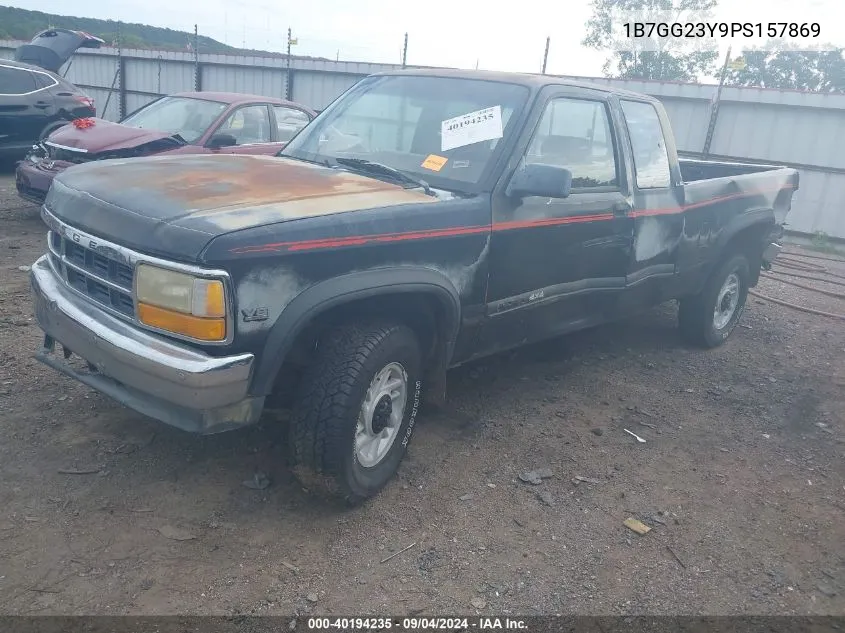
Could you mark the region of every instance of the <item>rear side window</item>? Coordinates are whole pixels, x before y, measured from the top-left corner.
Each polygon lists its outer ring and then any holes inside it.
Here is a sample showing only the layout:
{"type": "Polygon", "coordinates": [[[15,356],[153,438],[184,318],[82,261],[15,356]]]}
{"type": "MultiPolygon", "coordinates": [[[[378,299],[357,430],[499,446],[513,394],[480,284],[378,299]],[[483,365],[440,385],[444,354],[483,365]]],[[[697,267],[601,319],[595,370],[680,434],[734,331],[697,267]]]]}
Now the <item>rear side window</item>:
{"type": "Polygon", "coordinates": [[[669,164],[665,141],[657,111],[652,104],[647,103],[622,100],[621,103],[633,150],[637,187],[641,189],[669,187],[671,182],[669,164]]]}
{"type": "Polygon", "coordinates": [[[46,88],[51,87],[58,84],[58,82],[48,75],[44,73],[33,73],[36,83],[38,88],[46,88]]]}
{"type": "Polygon", "coordinates": [[[37,89],[35,79],[32,73],[26,70],[4,66],[0,66],[0,94],[12,95],[29,93],[37,89]]]}

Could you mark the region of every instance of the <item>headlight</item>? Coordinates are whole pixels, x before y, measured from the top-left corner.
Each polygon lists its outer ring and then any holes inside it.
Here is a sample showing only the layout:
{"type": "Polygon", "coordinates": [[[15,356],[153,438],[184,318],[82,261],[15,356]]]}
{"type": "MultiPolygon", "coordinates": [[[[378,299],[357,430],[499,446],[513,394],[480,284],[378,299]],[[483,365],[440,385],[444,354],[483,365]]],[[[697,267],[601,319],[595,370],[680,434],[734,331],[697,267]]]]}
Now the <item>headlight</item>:
{"type": "Polygon", "coordinates": [[[215,279],[207,279],[146,264],[139,264],[136,273],[136,292],[138,303],[138,318],[143,324],[205,341],[223,341],[226,337],[226,316],[225,293],[222,281],[215,279]]]}

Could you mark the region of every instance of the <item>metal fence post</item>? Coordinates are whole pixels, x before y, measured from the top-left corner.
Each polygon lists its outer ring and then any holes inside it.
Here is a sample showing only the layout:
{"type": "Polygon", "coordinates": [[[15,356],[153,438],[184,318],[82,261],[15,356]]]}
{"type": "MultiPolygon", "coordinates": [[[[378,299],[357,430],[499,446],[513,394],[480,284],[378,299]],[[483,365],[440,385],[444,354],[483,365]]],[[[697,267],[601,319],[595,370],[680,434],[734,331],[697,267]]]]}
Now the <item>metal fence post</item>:
{"type": "Polygon", "coordinates": [[[547,62],[549,50],[550,42],[550,37],[547,37],[546,42],[544,55],[542,67],[542,74],[546,74],[547,62]]]}
{"type": "Polygon", "coordinates": [[[408,38],[408,34],[406,31],[404,38],[404,42],[402,58],[402,68],[406,67],[407,60],[408,38]]]}
{"type": "Polygon", "coordinates": [[[730,59],[731,48],[729,47],[725,57],[725,61],[723,66],[717,91],[712,102],[709,122],[703,149],[702,154],[705,159],[709,154],[712,140],[713,138],[718,117],[719,108],[721,95],[728,68],[728,64],[730,59]]]}
{"type": "Polygon", "coordinates": [[[126,65],[125,60],[122,54],[122,22],[118,22],[118,69],[117,71],[119,83],[118,120],[122,120],[126,114],[126,65]]]}
{"type": "Polygon", "coordinates": [[[195,24],[194,35],[194,46],[193,44],[194,52],[194,90],[198,92],[202,90],[201,70],[199,62],[199,53],[198,30],[197,24],[195,24]]]}

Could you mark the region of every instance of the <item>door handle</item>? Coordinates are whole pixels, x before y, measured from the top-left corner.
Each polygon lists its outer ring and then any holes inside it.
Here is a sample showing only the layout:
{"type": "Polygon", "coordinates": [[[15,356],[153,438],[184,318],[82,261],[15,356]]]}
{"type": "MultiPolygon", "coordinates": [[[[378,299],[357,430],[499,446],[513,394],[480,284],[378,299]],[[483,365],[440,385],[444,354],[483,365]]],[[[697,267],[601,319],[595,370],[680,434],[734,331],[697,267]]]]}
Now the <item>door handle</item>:
{"type": "Polygon", "coordinates": [[[38,101],[34,103],[34,108],[45,109],[47,108],[51,105],[47,102],[43,101],[38,101]]]}
{"type": "Polygon", "coordinates": [[[625,215],[632,210],[632,205],[625,201],[615,202],[611,209],[615,215],[625,215]]]}

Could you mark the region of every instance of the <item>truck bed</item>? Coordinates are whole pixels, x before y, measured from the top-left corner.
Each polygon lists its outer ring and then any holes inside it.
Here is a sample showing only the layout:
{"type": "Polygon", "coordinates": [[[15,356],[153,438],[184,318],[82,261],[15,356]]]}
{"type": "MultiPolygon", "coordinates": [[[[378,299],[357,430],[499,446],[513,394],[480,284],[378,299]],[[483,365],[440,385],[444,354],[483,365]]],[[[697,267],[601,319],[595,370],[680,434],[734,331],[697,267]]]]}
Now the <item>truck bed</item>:
{"type": "Polygon", "coordinates": [[[691,208],[717,199],[720,203],[717,214],[724,217],[718,221],[727,224],[729,216],[748,209],[773,209],[776,224],[783,224],[791,206],[792,195],[799,185],[799,173],[793,168],[769,165],[699,160],[687,158],[678,158],[684,184],[685,204],[691,208]]]}
{"type": "Polygon", "coordinates": [[[774,165],[704,160],[679,156],[679,162],[682,178],[685,183],[719,178],[732,177],[762,172],[772,171],[786,168],[774,165]]]}

